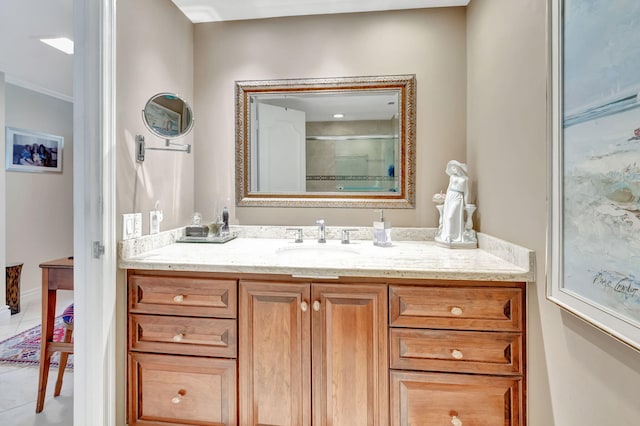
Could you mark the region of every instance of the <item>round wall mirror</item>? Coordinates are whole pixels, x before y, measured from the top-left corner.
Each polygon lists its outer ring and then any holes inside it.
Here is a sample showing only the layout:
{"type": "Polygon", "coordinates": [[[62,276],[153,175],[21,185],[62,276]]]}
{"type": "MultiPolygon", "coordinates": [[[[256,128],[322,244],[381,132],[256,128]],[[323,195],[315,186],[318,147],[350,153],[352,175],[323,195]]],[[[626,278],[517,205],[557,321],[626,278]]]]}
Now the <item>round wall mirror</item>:
{"type": "Polygon", "coordinates": [[[194,123],[192,109],[188,103],[178,95],[172,93],[164,92],[155,95],[149,99],[142,112],[143,117],[143,121],[148,129],[157,136],[164,139],[174,139],[187,135],[192,128],[194,123]]]}

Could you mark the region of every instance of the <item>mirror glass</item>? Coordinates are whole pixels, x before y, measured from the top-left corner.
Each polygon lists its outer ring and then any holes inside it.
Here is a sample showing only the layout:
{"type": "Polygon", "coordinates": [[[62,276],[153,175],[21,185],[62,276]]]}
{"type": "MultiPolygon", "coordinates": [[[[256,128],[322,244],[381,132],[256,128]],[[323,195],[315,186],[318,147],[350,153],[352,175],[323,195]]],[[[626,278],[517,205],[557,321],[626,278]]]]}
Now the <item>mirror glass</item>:
{"type": "Polygon", "coordinates": [[[172,93],[164,92],[155,95],[149,99],[142,112],[143,117],[143,121],[148,129],[154,134],[159,137],[167,140],[179,138],[189,133],[193,126],[194,119],[190,105],[178,95],[172,93]]]}
{"type": "Polygon", "coordinates": [[[242,206],[279,206],[370,207],[412,208],[414,204],[415,75],[320,79],[247,81],[236,81],[236,171],[237,205],[242,206]]]}

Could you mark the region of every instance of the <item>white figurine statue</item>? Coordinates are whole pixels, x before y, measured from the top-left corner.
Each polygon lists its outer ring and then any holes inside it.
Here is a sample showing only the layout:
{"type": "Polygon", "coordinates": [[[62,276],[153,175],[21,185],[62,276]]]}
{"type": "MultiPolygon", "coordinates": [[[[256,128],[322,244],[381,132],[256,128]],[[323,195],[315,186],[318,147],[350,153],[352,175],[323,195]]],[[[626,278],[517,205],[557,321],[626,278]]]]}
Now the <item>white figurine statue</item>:
{"type": "Polygon", "coordinates": [[[447,164],[446,171],[450,178],[443,206],[439,210],[441,214],[439,228],[436,234],[435,240],[442,245],[454,248],[473,248],[477,247],[477,241],[472,221],[471,216],[475,210],[475,205],[468,203],[468,188],[467,165],[451,159],[447,164]]]}

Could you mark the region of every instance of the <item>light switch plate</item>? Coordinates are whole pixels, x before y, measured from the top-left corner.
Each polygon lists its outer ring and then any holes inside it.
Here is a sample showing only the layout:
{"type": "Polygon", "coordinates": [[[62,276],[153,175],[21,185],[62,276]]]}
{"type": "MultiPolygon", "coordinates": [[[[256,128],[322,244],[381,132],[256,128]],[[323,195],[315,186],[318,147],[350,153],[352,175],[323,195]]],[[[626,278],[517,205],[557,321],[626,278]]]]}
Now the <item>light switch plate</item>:
{"type": "Polygon", "coordinates": [[[122,240],[126,240],[134,238],[135,228],[135,223],[134,214],[123,214],[122,231],[122,240]]]}
{"type": "Polygon", "coordinates": [[[141,237],[142,233],[142,213],[131,213],[129,214],[123,214],[122,239],[125,240],[141,237]]]}

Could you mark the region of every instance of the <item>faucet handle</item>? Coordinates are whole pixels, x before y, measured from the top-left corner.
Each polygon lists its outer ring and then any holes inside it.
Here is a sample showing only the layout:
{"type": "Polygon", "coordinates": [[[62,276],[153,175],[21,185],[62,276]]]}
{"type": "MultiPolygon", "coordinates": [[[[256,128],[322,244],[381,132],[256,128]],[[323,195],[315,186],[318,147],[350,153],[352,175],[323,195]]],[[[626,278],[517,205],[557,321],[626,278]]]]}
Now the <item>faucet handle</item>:
{"type": "Polygon", "coordinates": [[[302,228],[286,228],[287,231],[296,231],[296,234],[294,242],[297,243],[303,243],[303,232],[302,228]]]}
{"type": "Polygon", "coordinates": [[[342,236],[341,243],[344,244],[350,244],[349,232],[352,231],[357,231],[357,229],[355,228],[345,228],[343,229],[342,230],[342,236]]]}
{"type": "Polygon", "coordinates": [[[287,228],[287,231],[296,231],[296,238],[293,242],[300,243],[302,242],[302,228],[287,228]]]}
{"type": "Polygon", "coordinates": [[[296,238],[293,242],[300,243],[302,242],[302,228],[287,228],[287,231],[296,231],[296,238]]]}

